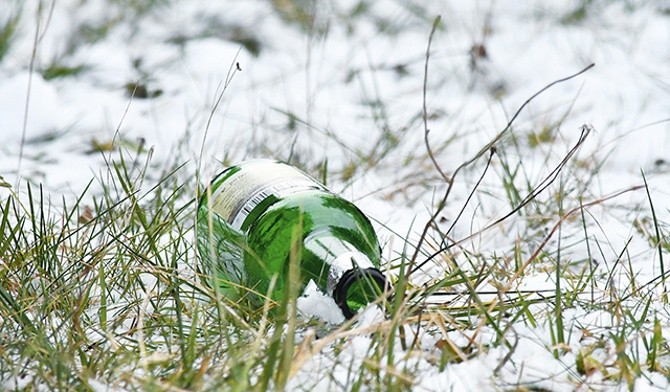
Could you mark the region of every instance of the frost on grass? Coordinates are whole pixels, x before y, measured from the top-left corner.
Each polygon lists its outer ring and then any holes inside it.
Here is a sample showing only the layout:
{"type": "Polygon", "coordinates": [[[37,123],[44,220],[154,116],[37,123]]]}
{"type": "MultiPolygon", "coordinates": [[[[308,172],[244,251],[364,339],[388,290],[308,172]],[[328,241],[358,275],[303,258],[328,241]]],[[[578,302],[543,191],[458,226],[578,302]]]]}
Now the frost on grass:
{"type": "Polygon", "coordinates": [[[317,3],[284,1],[276,13],[260,2],[174,2],[56,1],[52,7],[31,0],[2,2],[0,24],[12,33],[0,37],[0,196],[2,300],[0,378],[12,380],[8,388],[65,386],[100,388],[210,389],[271,384],[290,367],[289,388],[453,390],[667,389],[670,365],[667,293],[669,176],[668,79],[668,9],[655,2],[556,2],[370,1],[317,3]],[[471,239],[438,253],[408,284],[409,302],[382,319],[371,307],[347,325],[333,302],[310,289],[298,301],[297,335],[306,335],[317,319],[329,325],[325,334],[284,347],[272,339],[272,327],[246,319],[243,311],[216,297],[199,283],[191,247],[190,204],[202,179],[241,159],[269,157],[291,161],[356,203],[374,220],[393,276],[411,256],[426,222],[432,222],[416,262],[474,233],[471,239]],[[593,62],[598,65],[581,78],[558,86],[531,103],[496,146],[497,152],[479,186],[485,164],[480,160],[456,177],[448,204],[431,220],[448,181],[437,171],[425,147],[428,142],[446,177],[499,133],[513,112],[534,90],[593,62]],[[574,144],[584,122],[596,128],[549,187],[506,222],[481,230],[521,202],[574,144]],[[143,322],[146,361],[141,362],[137,325],[146,292],[152,293],[143,322]],[[645,172],[650,197],[641,188],[604,201],[607,196],[642,183],[640,168],[645,172]],[[443,15],[435,33],[426,68],[426,43],[436,15],[443,15]],[[416,292],[440,284],[441,294],[424,300],[416,292]],[[128,98],[129,85],[146,86],[148,94],[128,98]],[[37,324],[48,338],[36,340],[26,320],[37,324]],[[44,202],[29,204],[27,182],[34,200],[40,183],[44,202]],[[283,358],[278,370],[268,358],[270,351],[283,358]],[[40,208],[57,217],[42,225],[40,208]],[[175,181],[159,181],[176,168],[175,181]]]}

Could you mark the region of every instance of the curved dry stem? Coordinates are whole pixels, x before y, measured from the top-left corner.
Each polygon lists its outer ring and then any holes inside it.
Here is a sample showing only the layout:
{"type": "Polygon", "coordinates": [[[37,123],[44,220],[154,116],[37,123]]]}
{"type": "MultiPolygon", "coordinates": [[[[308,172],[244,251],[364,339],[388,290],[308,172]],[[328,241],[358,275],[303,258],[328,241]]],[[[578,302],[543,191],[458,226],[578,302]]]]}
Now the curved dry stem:
{"type": "MultiPolygon", "coordinates": [[[[509,130],[516,119],[524,108],[537,97],[544,92],[555,85],[568,81],[584,73],[596,65],[593,63],[578,72],[569,76],[553,81],[532,95],[520,106],[502,131],[480,150],[471,158],[460,165],[455,169],[451,177],[444,195],[433,214],[425,225],[410,261],[407,269],[408,273],[408,277],[416,270],[415,265],[423,243],[431,226],[434,224],[436,219],[445,207],[454,183],[454,179],[462,169],[473,163],[488,151],[495,149],[495,145],[509,130]]],[[[584,126],[582,129],[582,135],[579,140],[583,142],[584,132],[587,127],[590,132],[591,127],[584,126]]],[[[437,163],[429,148],[429,153],[434,163],[437,163]]],[[[427,261],[423,261],[421,265],[425,265],[427,261]]],[[[532,191],[531,195],[536,193],[532,191]]],[[[427,73],[427,65],[425,70],[427,73]]],[[[426,80],[426,75],[423,79],[426,80]]]]}

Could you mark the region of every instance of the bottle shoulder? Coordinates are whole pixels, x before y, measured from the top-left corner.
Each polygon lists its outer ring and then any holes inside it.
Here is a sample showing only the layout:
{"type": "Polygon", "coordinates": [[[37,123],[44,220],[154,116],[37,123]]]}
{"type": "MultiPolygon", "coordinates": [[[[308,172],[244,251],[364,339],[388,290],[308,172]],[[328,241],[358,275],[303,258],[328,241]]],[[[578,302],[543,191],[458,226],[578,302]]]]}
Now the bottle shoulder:
{"type": "Polygon", "coordinates": [[[351,202],[335,194],[325,190],[314,189],[285,196],[266,208],[256,220],[260,221],[267,219],[274,220],[283,216],[288,218],[300,216],[305,226],[314,227],[342,226],[367,230],[372,228],[371,224],[366,215],[351,202]]]}
{"type": "Polygon", "coordinates": [[[373,226],[367,217],[352,203],[335,194],[318,190],[299,193],[283,198],[270,206],[248,225],[246,232],[249,241],[258,245],[267,246],[279,242],[291,241],[297,239],[304,241],[312,239],[330,236],[355,244],[356,248],[364,250],[364,253],[373,255],[377,260],[379,245],[373,226]]]}

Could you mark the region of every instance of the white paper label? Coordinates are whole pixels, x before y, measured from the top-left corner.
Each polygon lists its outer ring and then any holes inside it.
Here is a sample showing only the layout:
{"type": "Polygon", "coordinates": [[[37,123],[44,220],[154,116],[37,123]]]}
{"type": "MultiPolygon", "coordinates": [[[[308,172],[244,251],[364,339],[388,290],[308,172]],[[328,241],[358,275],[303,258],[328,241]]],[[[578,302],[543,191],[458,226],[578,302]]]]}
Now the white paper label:
{"type": "Polygon", "coordinates": [[[257,206],[270,196],[281,197],[301,191],[313,189],[320,189],[325,190],[325,188],[304,173],[288,165],[273,161],[259,160],[242,163],[240,170],[225,180],[211,196],[211,210],[225,219],[234,229],[239,230],[247,217],[257,206]]]}

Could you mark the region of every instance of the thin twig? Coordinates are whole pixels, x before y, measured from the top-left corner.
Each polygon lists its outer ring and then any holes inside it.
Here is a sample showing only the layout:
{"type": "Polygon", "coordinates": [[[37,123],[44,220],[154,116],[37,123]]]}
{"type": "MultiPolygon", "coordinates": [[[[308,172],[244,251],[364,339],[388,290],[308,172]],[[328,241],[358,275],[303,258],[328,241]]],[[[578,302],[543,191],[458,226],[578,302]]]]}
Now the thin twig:
{"type": "MultiPolygon", "coordinates": [[[[20,144],[19,149],[18,165],[17,169],[16,188],[18,189],[20,181],[21,171],[28,123],[30,102],[32,87],[32,82],[38,46],[42,36],[40,33],[43,7],[41,2],[39,2],[36,14],[36,23],[35,32],[29,66],[28,84],[26,93],[20,144]]],[[[45,32],[49,25],[53,12],[55,1],[53,1],[45,24],[44,30],[45,32]]]]}
{"type": "Polygon", "coordinates": [[[656,238],[656,245],[658,252],[661,276],[664,277],[661,279],[662,287],[662,299],[664,304],[668,304],[668,290],[666,286],[665,278],[666,274],[664,265],[663,250],[663,239],[660,232],[659,228],[658,221],[646,177],[643,170],[641,170],[641,174],[643,179],[647,197],[648,199],[653,220],[656,238]]]}
{"type": "MultiPolygon", "coordinates": [[[[592,63],[580,71],[564,78],[559,79],[550,83],[535,93],[530,97],[520,106],[502,131],[470,159],[464,162],[455,169],[451,177],[443,197],[436,209],[424,227],[424,228],[408,265],[408,275],[417,269],[414,267],[424,241],[430,228],[434,223],[439,215],[445,207],[453,186],[455,177],[462,169],[471,164],[488,151],[495,147],[495,145],[510,128],[513,123],[527,105],[537,97],[544,92],[555,85],[568,81],[584,73],[596,65],[592,63]]],[[[431,156],[434,163],[437,161],[431,156]]],[[[430,148],[427,153],[431,154],[430,148]]],[[[438,171],[443,172],[440,168],[438,171]]]]}
{"type": "MultiPolygon", "coordinates": [[[[564,221],[568,220],[572,215],[585,209],[593,206],[598,205],[615,198],[623,194],[639,190],[644,188],[644,185],[638,185],[617,192],[601,198],[597,199],[585,204],[581,204],[562,215],[542,242],[533,253],[521,266],[509,280],[500,290],[501,295],[505,295],[519,278],[524,274],[527,267],[536,259],[564,221]]],[[[487,310],[487,313],[492,311],[499,303],[499,299],[495,298],[491,302],[487,310]]],[[[486,319],[482,319],[477,329],[478,332],[486,322],[486,319]]]]}
{"type": "Polygon", "coordinates": [[[496,152],[495,146],[490,149],[490,154],[485,167],[483,171],[475,185],[468,196],[456,217],[444,235],[448,236],[454,228],[456,224],[464,212],[467,206],[474,195],[476,190],[478,189],[489,168],[494,155],[496,152]]]}
{"type": "Polygon", "coordinates": [[[520,342],[519,336],[515,329],[511,327],[510,331],[511,330],[514,336],[514,343],[509,347],[509,351],[505,354],[496,367],[493,372],[494,376],[498,376],[503,367],[507,364],[516,350],[518,346],[519,340],[520,342]]]}
{"type": "MultiPolygon", "coordinates": [[[[503,216],[478,231],[439,249],[432,254],[425,260],[409,271],[408,275],[413,273],[421,268],[433,259],[438,255],[448,250],[452,247],[462,243],[498,225],[516,213],[533,200],[556,180],[558,175],[570,159],[584,142],[586,138],[593,129],[591,125],[584,125],[579,138],[577,142],[561,161],[517,206],[503,216]]],[[[433,220],[437,217],[434,214],[433,220]]]]}
{"type": "Polygon", "coordinates": [[[439,14],[434,20],[428,41],[425,57],[424,69],[423,88],[422,87],[423,103],[422,114],[424,126],[424,139],[428,154],[434,166],[445,181],[445,182],[450,183],[451,179],[445,174],[438,163],[430,146],[428,135],[430,131],[428,127],[427,95],[428,74],[428,70],[431,44],[438,25],[441,19],[439,14]]]}
{"type": "MultiPolygon", "coordinates": [[[[241,68],[237,60],[242,48],[240,48],[234,57],[227,72],[225,80],[223,82],[223,86],[219,94],[216,98],[212,108],[208,116],[206,123],[198,160],[197,176],[199,174],[202,163],[202,159],[207,138],[213,117],[219,106],[227,89],[232,81],[235,74],[241,71],[241,68]]],[[[217,88],[221,88],[221,82],[217,88]]]]}

